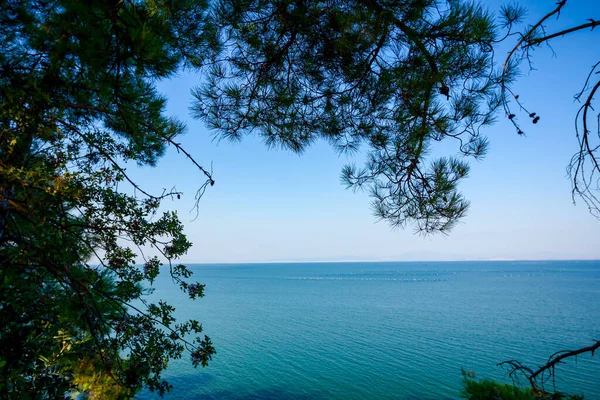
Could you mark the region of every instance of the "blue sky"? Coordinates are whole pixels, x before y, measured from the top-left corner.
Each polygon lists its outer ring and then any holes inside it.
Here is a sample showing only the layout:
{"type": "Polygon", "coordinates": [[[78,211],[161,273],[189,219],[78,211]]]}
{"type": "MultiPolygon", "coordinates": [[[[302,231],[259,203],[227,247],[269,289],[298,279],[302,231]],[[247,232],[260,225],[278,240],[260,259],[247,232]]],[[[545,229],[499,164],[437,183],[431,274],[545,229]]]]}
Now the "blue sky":
{"type": "MultiPolygon", "coordinates": [[[[600,259],[600,222],[590,215],[581,200],[575,207],[572,202],[570,181],[566,178],[566,167],[577,148],[573,126],[578,104],[573,102],[573,95],[580,89],[591,66],[599,60],[597,46],[600,31],[576,33],[552,43],[554,52],[543,47],[535,52],[535,71],[525,71],[514,88],[527,105],[542,117],[536,126],[525,123],[527,138],[519,137],[503,117],[486,132],[492,144],[488,156],[481,162],[472,162],[470,177],[463,184],[462,191],[471,202],[469,214],[448,236],[436,235],[428,237],[414,235],[412,229],[391,230],[385,222],[377,222],[371,213],[369,195],[345,190],[339,179],[342,166],[352,160],[345,156],[339,156],[325,143],[317,143],[300,156],[287,151],[267,149],[258,137],[248,136],[241,143],[217,142],[203,124],[189,117],[190,89],[198,83],[199,76],[185,74],[160,84],[160,89],[169,99],[168,113],[187,121],[188,131],[180,142],[205,167],[212,165],[216,184],[207,191],[201,201],[198,219],[191,211],[195,192],[204,178],[175,151],[169,151],[157,167],[138,170],[135,174],[140,184],[156,189],[176,187],[184,192],[182,199],[165,205],[178,211],[194,246],[183,260],[187,262],[254,262],[277,261],[516,259],[600,259]]],[[[570,0],[559,20],[554,22],[550,30],[582,23],[589,17],[600,18],[600,7],[595,0],[584,1],[570,0]]],[[[555,0],[525,2],[530,11],[528,21],[536,20],[554,6],[555,0]]],[[[493,2],[492,9],[500,5],[493,2]]]]}

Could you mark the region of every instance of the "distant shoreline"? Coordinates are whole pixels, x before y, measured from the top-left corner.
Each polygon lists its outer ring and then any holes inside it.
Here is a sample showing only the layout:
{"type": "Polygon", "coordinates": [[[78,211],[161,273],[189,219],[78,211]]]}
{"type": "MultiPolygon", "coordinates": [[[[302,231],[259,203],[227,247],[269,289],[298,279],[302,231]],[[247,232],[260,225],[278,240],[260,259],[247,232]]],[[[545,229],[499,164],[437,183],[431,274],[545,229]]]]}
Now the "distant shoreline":
{"type": "Polygon", "coordinates": [[[199,262],[185,261],[184,264],[195,265],[234,265],[263,264],[305,264],[326,263],[330,264],[365,263],[425,263],[429,262],[442,263],[473,262],[527,262],[538,263],[562,261],[573,262],[589,262],[600,261],[600,259],[584,259],[559,259],[502,259],[498,258],[496,259],[473,259],[437,260],[317,260],[303,261],[299,260],[273,261],[245,261],[223,262],[199,262]]]}

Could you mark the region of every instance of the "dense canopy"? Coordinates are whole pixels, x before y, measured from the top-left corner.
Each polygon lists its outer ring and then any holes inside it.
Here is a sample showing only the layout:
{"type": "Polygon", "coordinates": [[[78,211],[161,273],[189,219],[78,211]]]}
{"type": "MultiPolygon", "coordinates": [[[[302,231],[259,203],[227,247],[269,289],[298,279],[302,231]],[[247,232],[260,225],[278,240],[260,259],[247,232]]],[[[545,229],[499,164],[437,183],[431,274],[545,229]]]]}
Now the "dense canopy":
{"type": "Polygon", "coordinates": [[[195,364],[205,364],[214,351],[208,338],[188,336],[203,330],[197,321],[174,323],[173,308],[164,302],[149,305],[142,296],[161,268],[162,261],[168,261],[174,281],[193,298],[202,296],[203,285],[187,281],[190,273],[184,265],[171,265],[170,261],[184,254],[191,244],[182,233],[182,226],[175,212],[159,212],[160,200],[178,193],[149,194],[129,179],[126,169],[128,164],[153,165],[183,129],[183,124],[164,115],[165,100],[155,91],[156,80],[171,77],[188,59],[188,54],[198,54],[206,4],[202,2],[95,2],[33,1],[3,1],[0,7],[0,314],[0,397],[21,398],[29,393],[57,398],[72,388],[94,386],[97,394],[118,390],[124,395],[131,395],[144,385],[162,392],[169,387],[159,376],[169,358],[180,357],[187,345],[195,364]],[[136,265],[136,255],[150,246],[158,256],[144,257],[143,267],[136,265]]]}
{"type": "Polygon", "coordinates": [[[396,226],[413,223],[420,232],[447,231],[467,211],[468,203],[459,192],[457,183],[468,174],[469,167],[463,156],[483,157],[488,142],[479,129],[493,122],[493,112],[500,104],[499,78],[493,63],[495,28],[492,18],[483,8],[467,2],[358,0],[354,1],[221,1],[210,22],[218,27],[219,46],[210,59],[206,81],[196,92],[195,113],[224,138],[238,139],[248,132],[258,132],[269,146],[281,146],[299,152],[318,139],[325,139],[341,151],[356,151],[364,144],[367,161],[364,167],[348,166],[343,172],[344,181],[352,188],[368,187],[373,197],[375,214],[396,226]],[[432,159],[428,157],[436,143],[445,139],[456,142],[456,154],[432,159]]]}

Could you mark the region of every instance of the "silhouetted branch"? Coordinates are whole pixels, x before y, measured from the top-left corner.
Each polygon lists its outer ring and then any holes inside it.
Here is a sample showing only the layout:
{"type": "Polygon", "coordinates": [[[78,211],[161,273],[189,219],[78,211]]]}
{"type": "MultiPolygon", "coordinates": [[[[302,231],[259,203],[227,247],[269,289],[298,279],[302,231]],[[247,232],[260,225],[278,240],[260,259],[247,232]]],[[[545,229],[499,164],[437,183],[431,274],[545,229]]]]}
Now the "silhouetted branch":
{"type": "Polygon", "coordinates": [[[563,8],[567,0],[561,0],[557,3],[557,7],[543,17],[535,24],[524,34],[522,35],[520,39],[509,53],[504,64],[503,71],[504,73],[508,66],[510,61],[515,53],[523,44],[530,45],[528,42],[539,28],[543,25],[543,23],[551,17],[556,14],[560,14],[561,9],[563,8]]]}
{"type": "MultiPolygon", "coordinates": [[[[572,159],[566,171],[572,182],[572,195],[574,203],[576,195],[582,198],[588,207],[591,214],[600,218],[600,199],[597,194],[600,189],[600,163],[597,156],[600,151],[600,116],[594,109],[592,102],[600,87],[600,81],[593,83],[593,77],[600,73],[598,61],[591,69],[580,92],[575,97],[575,101],[584,101],[575,117],[575,132],[579,145],[579,149],[572,159]],[[595,134],[590,127],[594,123],[598,125],[595,134]]],[[[508,83],[519,63],[524,60],[529,60],[531,69],[531,49],[543,43],[548,43],[553,39],[586,29],[593,29],[600,24],[599,20],[589,18],[588,22],[550,34],[546,34],[544,24],[553,16],[558,16],[568,0],[561,0],[556,3],[556,7],[544,16],[536,23],[528,27],[525,32],[520,34],[520,38],[508,54],[503,67],[501,80],[502,104],[507,117],[516,129],[518,134],[522,135],[523,131],[516,115],[518,113],[512,111],[509,102],[515,101],[520,111],[526,113],[533,124],[537,123],[541,116],[525,108],[518,95],[511,90],[508,83]]]]}
{"type": "Polygon", "coordinates": [[[526,112],[532,119],[538,118],[534,123],[538,121],[539,117],[525,109],[524,105],[519,101],[519,96],[514,94],[507,85],[505,77],[509,74],[509,70],[516,66],[515,62],[513,58],[519,49],[523,49],[525,54],[520,57],[519,63],[523,58],[529,59],[529,55],[528,50],[534,35],[539,29],[543,29],[544,22],[555,15],[560,15],[560,11],[565,5],[567,0],[560,0],[557,4],[556,8],[548,13],[521,35],[520,39],[509,52],[505,60],[503,67],[501,81],[502,101],[504,110],[507,117],[517,130],[518,134],[522,135],[523,131],[516,121],[515,114],[511,112],[506,93],[510,93],[514,101],[518,104],[520,109],[526,112]]]}
{"type": "Polygon", "coordinates": [[[517,360],[510,360],[499,363],[498,366],[508,369],[510,378],[514,379],[517,374],[522,374],[529,382],[533,390],[537,392],[544,392],[543,383],[555,376],[555,367],[564,360],[571,357],[575,357],[581,354],[589,353],[593,356],[596,350],[600,348],[600,341],[596,341],[593,345],[574,350],[562,350],[555,353],[550,356],[547,363],[535,370],[532,369],[526,366],[517,360]],[[541,378],[541,388],[538,384],[538,378],[541,378]]]}
{"type": "MultiPolygon", "coordinates": [[[[596,82],[588,93],[590,81],[593,75],[597,75],[600,71],[597,70],[600,65],[600,61],[591,68],[583,88],[575,97],[575,101],[580,101],[582,97],[586,94],[585,99],[576,116],[575,123],[576,136],[579,142],[580,148],[579,152],[572,157],[571,162],[567,169],[567,171],[572,180],[572,193],[574,203],[575,201],[575,195],[579,195],[588,206],[591,213],[597,217],[600,217],[600,201],[593,192],[600,190],[600,183],[595,180],[595,176],[600,173],[600,165],[596,157],[596,155],[599,149],[598,140],[600,140],[600,124],[598,124],[596,135],[598,138],[595,142],[590,127],[590,111],[594,111],[592,103],[594,97],[600,87],[600,81],[596,82]],[[590,169],[586,168],[587,163],[590,169]]],[[[598,119],[597,113],[595,118],[598,119]]]]}
{"type": "Polygon", "coordinates": [[[567,29],[542,37],[542,38],[533,39],[525,46],[531,46],[538,45],[544,42],[560,36],[563,36],[570,33],[580,30],[588,28],[592,30],[597,26],[600,25],[600,20],[595,20],[590,18],[590,23],[582,24],[578,26],[567,29]]]}

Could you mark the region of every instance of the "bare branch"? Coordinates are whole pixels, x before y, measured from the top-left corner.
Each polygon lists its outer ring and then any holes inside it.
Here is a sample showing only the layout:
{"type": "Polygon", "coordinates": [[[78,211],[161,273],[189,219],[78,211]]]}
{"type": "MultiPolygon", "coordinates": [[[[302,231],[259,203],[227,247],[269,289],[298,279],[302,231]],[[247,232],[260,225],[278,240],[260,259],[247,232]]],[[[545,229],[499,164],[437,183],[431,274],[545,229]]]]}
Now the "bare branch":
{"type": "Polygon", "coordinates": [[[533,39],[525,46],[531,46],[538,45],[544,42],[560,36],[564,36],[565,35],[576,31],[591,28],[592,31],[596,26],[600,25],[600,20],[595,20],[590,18],[590,22],[588,23],[567,29],[543,37],[541,38],[533,39]]]}
{"type": "Polygon", "coordinates": [[[562,350],[555,353],[550,356],[547,363],[535,370],[532,369],[524,365],[519,361],[515,360],[510,360],[502,362],[496,365],[504,368],[508,368],[510,378],[514,378],[516,374],[520,373],[528,380],[533,390],[537,392],[543,392],[543,383],[549,379],[553,378],[555,374],[555,366],[562,362],[566,359],[571,357],[575,357],[581,354],[589,353],[593,356],[596,350],[600,348],[600,341],[597,341],[592,345],[575,350],[562,350]],[[538,378],[541,378],[541,388],[538,382],[538,378]]]}

